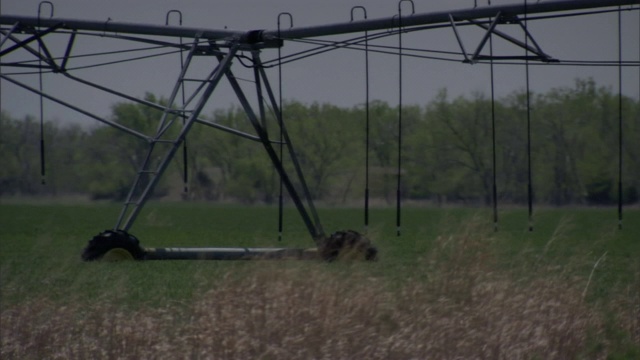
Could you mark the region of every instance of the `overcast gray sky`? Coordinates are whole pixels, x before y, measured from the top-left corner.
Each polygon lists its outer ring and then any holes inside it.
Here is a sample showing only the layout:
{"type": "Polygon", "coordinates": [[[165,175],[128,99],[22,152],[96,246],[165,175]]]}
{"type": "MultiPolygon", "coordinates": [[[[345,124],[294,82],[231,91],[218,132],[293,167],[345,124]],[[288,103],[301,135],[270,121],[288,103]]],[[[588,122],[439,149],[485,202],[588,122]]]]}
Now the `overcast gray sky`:
{"type": "MultiPolygon", "coordinates": [[[[54,0],[54,17],[91,20],[164,25],[166,12],[175,8],[183,13],[183,26],[218,29],[227,28],[236,30],[275,29],[279,12],[292,13],[295,27],[318,25],[350,21],[350,8],[357,5],[366,6],[369,19],[391,17],[397,12],[397,2],[385,0],[214,0],[54,0]]],[[[364,103],[364,52],[350,50],[338,50],[283,66],[283,98],[306,102],[327,102],[342,106],[352,106],[364,103]]],[[[563,60],[617,60],[617,13],[605,14],[529,22],[529,29],[543,50],[555,58],[563,60]]],[[[443,88],[447,88],[451,96],[466,96],[475,92],[490,93],[489,69],[487,65],[404,58],[403,99],[405,104],[425,105],[443,88]]],[[[180,61],[177,54],[147,62],[134,62],[79,71],[80,76],[140,97],[147,91],[168,97],[177,75],[180,61]]],[[[530,66],[531,91],[542,92],[554,87],[572,86],[576,78],[594,78],[599,85],[609,86],[617,93],[618,79],[617,67],[577,67],[546,65],[530,66]]],[[[101,116],[107,116],[113,103],[120,100],[66,81],[61,75],[45,74],[43,78],[44,88],[101,116]]],[[[398,55],[370,54],[370,98],[384,100],[395,106],[398,101],[398,55]]],[[[15,117],[38,114],[39,97],[2,80],[0,97],[2,108],[15,117]]],[[[459,46],[451,29],[424,31],[403,37],[403,46],[437,50],[459,51],[459,46]]],[[[640,15],[638,11],[623,12],[623,60],[640,61],[640,15]]],[[[501,97],[525,88],[525,66],[501,65],[496,67],[495,78],[497,95],[501,97]]],[[[416,14],[473,7],[474,0],[415,1],[416,14]]],[[[0,9],[1,14],[37,16],[39,0],[1,0],[0,9]]],[[[131,45],[103,38],[96,37],[78,41],[74,49],[75,54],[122,48],[131,45]]],[[[93,124],[94,121],[46,100],[45,105],[46,119],[93,124]]],[[[638,99],[640,88],[640,69],[636,67],[623,68],[623,93],[638,99]]],[[[225,108],[236,102],[228,86],[217,89],[205,114],[216,108],[225,108]]],[[[482,33],[481,28],[462,28],[462,36],[468,52],[475,48],[482,33]]],[[[496,55],[522,55],[522,50],[496,40],[496,55]]],[[[55,53],[63,53],[67,37],[59,37],[51,42],[55,53]]],[[[37,88],[38,80],[36,75],[23,75],[16,78],[37,88]]],[[[522,39],[522,33],[514,26],[501,25],[500,29],[522,39]]],[[[299,51],[300,45],[287,42],[282,50],[283,55],[299,51]]],[[[17,52],[3,61],[26,59],[31,55],[17,52]]],[[[269,49],[263,52],[263,60],[276,58],[277,50],[269,49]]],[[[276,68],[269,70],[270,78],[277,92],[277,72],[276,68]]],[[[516,0],[493,0],[492,5],[520,3],[516,0]]],[[[236,63],[237,76],[252,76],[236,63]]],[[[378,44],[397,45],[397,35],[378,44]]],[[[16,68],[2,68],[3,73],[16,72],[16,68]]],[[[487,7],[487,0],[478,0],[478,5],[487,7]]],[[[70,66],[82,64],[80,59],[71,61],[70,66]]],[[[48,6],[42,15],[48,17],[48,6]]],[[[177,25],[177,18],[172,18],[172,23],[177,25]]],[[[205,63],[199,69],[207,71],[205,63]]]]}

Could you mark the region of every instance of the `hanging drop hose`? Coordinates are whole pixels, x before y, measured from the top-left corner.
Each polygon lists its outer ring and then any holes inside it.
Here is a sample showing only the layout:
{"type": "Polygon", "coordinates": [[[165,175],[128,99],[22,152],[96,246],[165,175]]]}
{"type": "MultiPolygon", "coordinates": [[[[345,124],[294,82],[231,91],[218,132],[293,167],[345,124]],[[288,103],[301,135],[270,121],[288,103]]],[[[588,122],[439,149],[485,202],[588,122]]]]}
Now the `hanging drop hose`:
{"type": "MultiPolygon", "coordinates": [[[[41,180],[41,184],[44,185],[46,184],[45,161],[45,150],[44,127],[44,120],[43,97],[42,95],[43,91],[42,68],[40,64],[39,77],[39,90],[41,94],[39,98],[40,114],[40,160],[41,180]]],[[[38,61],[41,63],[41,60],[38,61]]],[[[39,50],[40,52],[40,45],[39,50]]]]}
{"type": "MultiPolygon", "coordinates": [[[[364,232],[366,235],[368,231],[369,221],[369,158],[370,136],[370,112],[369,89],[369,61],[368,38],[368,31],[364,31],[365,55],[365,178],[364,201],[364,232]]],[[[354,6],[351,10],[351,21],[354,20],[353,14],[355,9],[360,8],[363,12],[365,21],[367,18],[367,14],[366,9],[362,6],[354,6]]]]}
{"type": "MultiPolygon", "coordinates": [[[[188,151],[187,138],[185,137],[183,141],[183,183],[184,187],[183,190],[186,195],[188,192],[188,151]]],[[[185,97],[185,91],[184,80],[181,80],[181,88],[182,108],[183,110],[182,117],[183,127],[186,121],[184,114],[186,100],[185,97]]],[[[180,56],[181,69],[185,68],[184,67],[184,63],[182,45],[182,37],[180,37],[180,43],[181,47],[180,56]]],[[[181,26],[183,21],[180,21],[181,26]]]]}
{"type": "Polygon", "coordinates": [[[527,117],[527,153],[528,175],[528,184],[527,188],[528,192],[528,230],[533,232],[533,194],[532,175],[531,152],[531,120],[530,97],[529,65],[528,54],[528,41],[527,18],[527,1],[524,0],[524,18],[525,40],[525,62],[526,84],[526,95],[527,117]]]}
{"type": "Polygon", "coordinates": [[[619,90],[618,103],[618,155],[619,158],[618,165],[618,228],[622,230],[623,210],[623,197],[622,178],[623,156],[623,131],[622,100],[622,9],[619,5],[618,10],[618,86],[619,90]]]}
{"type": "MultiPolygon", "coordinates": [[[[46,184],[46,169],[44,129],[44,112],[43,89],[43,80],[42,57],[42,42],[40,38],[38,38],[38,62],[39,88],[40,94],[39,98],[40,132],[40,162],[41,182],[42,186],[46,184]]],[[[53,4],[48,1],[41,1],[38,7],[38,31],[40,31],[40,27],[41,9],[43,4],[49,4],[51,7],[51,16],[53,16],[53,4]]]]}
{"type": "Polygon", "coordinates": [[[490,74],[491,96],[491,111],[492,133],[492,163],[493,169],[492,178],[492,191],[493,213],[494,231],[498,232],[498,219],[497,196],[497,187],[496,153],[496,134],[495,111],[495,97],[494,74],[493,49],[492,35],[489,36],[490,55],[490,74]]]}
{"type": "MultiPolygon", "coordinates": [[[[280,131],[279,136],[279,157],[283,167],[284,166],[283,161],[284,134],[283,125],[283,117],[282,84],[283,84],[282,77],[282,65],[281,46],[278,47],[278,72],[279,94],[279,111],[277,112],[280,131]]],[[[278,221],[278,241],[282,241],[283,227],[283,208],[284,204],[283,197],[283,181],[281,176],[280,179],[279,188],[278,221]]],[[[280,19],[282,15],[288,15],[290,19],[290,26],[293,26],[292,14],[285,12],[279,14],[277,19],[278,35],[278,39],[282,40],[280,35],[281,27],[281,23],[280,19]]]]}
{"type": "MultiPolygon", "coordinates": [[[[366,84],[366,133],[365,156],[365,211],[364,215],[365,229],[365,235],[368,231],[369,221],[369,198],[370,194],[369,185],[369,173],[370,169],[369,160],[370,136],[370,112],[369,89],[369,69],[368,46],[368,37],[365,41],[365,62],[366,84]]],[[[369,35],[365,32],[365,38],[369,35]]]]}
{"type": "MultiPolygon", "coordinates": [[[[278,113],[279,135],[279,157],[282,164],[283,160],[283,128],[282,124],[283,120],[282,118],[283,114],[282,103],[282,70],[281,51],[281,47],[278,47],[278,72],[279,94],[279,109],[278,113]]],[[[280,177],[279,185],[278,210],[278,241],[282,241],[283,225],[283,184],[282,177],[280,177]]],[[[280,39],[280,19],[278,16],[278,36],[280,39]]]]}
{"type": "Polygon", "coordinates": [[[402,3],[407,2],[411,4],[412,16],[415,12],[415,6],[412,0],[400,0],[398,3],[398,19],[399,25],[398,38],[399,44],[398,48],[399,60],[399,86],[398,123],[398,152],[397,171],[396,208],[397,206],[396,216],[397,236],[401,236],[401,193],[402,179],[401,175],[402,171],[402,121],[403,99],[403,57],[402,34],[403,30],[402,19],[402,3]]]}

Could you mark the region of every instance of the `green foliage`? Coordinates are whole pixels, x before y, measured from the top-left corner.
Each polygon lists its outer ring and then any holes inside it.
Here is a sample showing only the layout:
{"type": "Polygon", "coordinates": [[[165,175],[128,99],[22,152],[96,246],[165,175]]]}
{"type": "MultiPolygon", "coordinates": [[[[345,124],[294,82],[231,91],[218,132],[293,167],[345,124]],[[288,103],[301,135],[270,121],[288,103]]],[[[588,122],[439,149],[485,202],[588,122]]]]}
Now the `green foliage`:
{"type": "MultiPolygon", "coordinates": [[[[491,100],[477,92],[468,97],[450,98],[445,90],[423,108],[416,106],[403,106],[401,192],[404,198],[438,203],[487,204],[492,203],[494,170],[498,198],[501,203],[522,204],[527,202],[529,175],[527,117],[531,122],[531,176],[535,202],[556,205],[578,204],[591,205],[610,205],[618,202],[618,96],[608,88],[599,87],[591,80],[578,80],[573,87],[552,89],[546,93],[530,95],[531,106],[528,112],[526,93],[518,92],[495,102],[495,129],[493,125],[491,100]],[[495,170],[493,159],[493,140],[495,136],[495,170]]],[[[47,154],[47,186],[39,185],[39,124],[31,118],[17,120],[2,112],[0,119],[0,148],[3,154],[0,169],[0,196],[68,194],[85,194],[94,199],[122,199],[128,193],[130,184],[150,148],[146,142],[109,127],[100,127],[90,130],[45,123],[45,139],[47,154]]],[[[360,202],[364,194],[365,168],[365,111],[363,106],[340,108],[327,104],[288,102],[284,104],[284,121],[313,198],[335,204],[360,202]]],[[[278,198],[279,177],[261,143],[195,124],[187,138],[187,154],[190,192],[182,196],[194,200],[237,201],[248,203],[273,203],[278,198]]],[[[369,180],[371,198],[392,203],[396,195],[399,132],[398,109],[378,100],[370,104],[369,180]]],[[[623,96],[622,101],[623,149],[622,197],[625,204],[636,203],[640,197],[640,102],[623,96]]],[[[111,120],[152,137],[156,132],[162,112],[139,104],[119,103],[113,106],[111,120]]],[[[251,134],[255,132],[242,108],[232,107],[213,113],[210,121],[251,134]]],[[[183,157],[177,155],[167,174],[155,190],[155,196],[176,195],[181,192],[183,157]]],[[[270,114],[265,121],[272,144],[278,153],[279,129],[276,119],[270,114]]],[[[170,139],[177,135],[181,122],[177,118],[163,137],[170,139]]],[[[292,163],[285,147],[283,162],[288,172],[293,175],[292,163]]],[[[147,93],[146,100],[167,105],[165,101],[147,93]]],[[[163,153],[167,144],[155,144],[156,153],[163,153]]]]}

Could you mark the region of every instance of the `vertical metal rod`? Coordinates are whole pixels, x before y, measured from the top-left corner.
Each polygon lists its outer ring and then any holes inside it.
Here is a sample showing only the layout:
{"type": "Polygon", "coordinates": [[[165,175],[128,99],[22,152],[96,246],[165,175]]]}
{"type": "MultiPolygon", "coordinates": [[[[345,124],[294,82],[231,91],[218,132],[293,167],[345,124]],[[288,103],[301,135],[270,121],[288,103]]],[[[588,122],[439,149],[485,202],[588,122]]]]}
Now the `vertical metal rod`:
{"type": "MultiPolygon", "coordinates": [[[[279,154],[280,162],[283,163],[283,117],[282,94],[282,70],[281,49],[282,48],[278,47],[278,74],[279,104],[279,112],[277,112],[278,118],[279,130],[279,154]]],[[[280,175],[279,186],[278,209],[278,241],[282,241],[283,227],[283,208],[284,204],[283,199],[283,182],[282,175],[280,175]]],[[[278,31],[280,31],[280,23],[278,20],[278,31]]]]}
{"type": "MultiPolygon", "coordinates": [[[[283,158],[283,117],[282,94],[282,66],[281,49],[282,45],[278,47],[278,69],[279,103],[278,122],[280,130],[280,134],[279,139],[280,143],[279,148],[279,157],[282,164],[283,158]]],[[[281,175],[279,184],[278,217],[278,241],[282,241],[283,227],[283,217],[284,215],[283,210],[284,202],[283,195],[284,193],[282,176],[281,175]]],[[[278,14],[277,21],[278,39],[281,40],[281,17],[286,14],[290,20],[290,27],[293,26],[292,14],[285,12],[278,14]]]]}
{"type": "MultiPolygon", "coordinates": [[[[43,97],[42,95],[39,97],[39,101],[40,129],[40,166],[41,184],[44,185],[46,184],[45,169],[45,151],[44,128],[44,112],[43,97]]],[[[39,90],[42,94],[43,91],[42,69],[41,62],[42,62],[39,58],[39,90]]],[[[39,49],[40,51],[40,44],[39,49]]]]}
{"type": "Polygon", "coordinates": [[[398,13],[399,29],[398,33],[399,49],[399,93],[398,116],[398,146],[397,177],[396,200],[396,235],[401,236],[401,190],[402,180],[401,176],[402,162],[402,120],[403,98],[402,86],[403,78],[402,65],[403,56],[402,52],[403,48],[402,43],[402,2],[410,2],[412,9],[412,16],[415,12],[415,7],[412,0],[400,0],[398,3],[398,13]]]}
{"type": "Polygon", "coordinates": [[[492,189],[493,215],[494,231],[498,232],[498,215],[497,192],[497,183],[496,144],[495,100],[494,71],[493,51],[492,36],[489,38],[490,54],[490,72],[491,94],[491,111],[492,133],[492,159],[493,169],[492,176],[493,180],[492,189]]]}
{"type": "MultiPolygon", "coordinates": [[[[369,81],[369,62],[368,39],[368,31],[365,31],[365,110],[365,180],[364,203],[364,233],[368,233],[369,221],[369,158],[370,136],[370,120],[369,81]]],[[[351,21],[355,20],[353,15],[355,9],[360,9],[363,11],[364,19],[367,20],[367,10],[362,6],[354,6],[351,10],[351,21]]]]}
{"type": "MultiPolygon", "coordinates": [[[[183,191],[186,195],[188,192],[188,149],[186,136],[183,142],[183,191]]],[[[181,93],[182,107],[183,111],[181,115],[182,119],[182,125],[185,126],[186,118],[184,114],[184,110],[186,105],[185,90],[185,85],[183,79],[181,82],[181,93]]],[[[179,37],[180,49],[180,64],[182,70],[184,67],[184,57],[183,40],[182,36],[179,37]]],[[[179,17],[179,25],[182,26],[182,15],[181,11],[177,10],[170,10],[166,16],[166,26],[169,22],[169,15],[172,13],[177,13],[179,17]]]]}
{"type": "Polygon", "coordinates": [[[528,230],[533,232],[533,194],[532,175],[531,152],[531,115],[530,92],[529,66],[528,53],[528,38],[526,28],[527,30],[527,0],[524,0],[524,17],[525,39],[525,62],[526,84],[526,95],[527,117],[527,153],[528,175],[528,230]]]}
{"type": "Polygon", "coordinates": [[[399,92],[398,115],[398,143],[397,174],[396,201],[396,235],[401,236],[401,173],[402,159],[401,155],[402,145],[402,102],[403,98],[402,89],[403,88],[402,83],[403,77],[402,68],[402,18],[400,13],[399,20],[399,30],[398,34],[399,48],[399,63],[398,67],[399,73],[399,92]]]}
{"type": "Polygon", "coordinates": [[[622,9],[620,5],[618,8],[618,88],[619,92],[618,99],[618,155],[619,159],[618,168],[618,228],[622,230],[623,222],[623,197],[622,178],[623,156],[623,126],[622,103],[622,14],[622,9]]]}
{"type": "Polygon", "coordinates": [[[369,157],[370,139],[370,96],[369,89],[370,91],[369,78],[369,62],[368,39],[368,32],[365,31],[365,62],[366,84],[366,100],[365,98],[366,106],[366,148],[365,165],[366,169],[365,190],[365,235],[368,231],[369,221],[369,204],[370,190],[369,186],[370,184],[369,179],[370,161],[369,157]]]}
{"type": "MultiPolygon", "coordinates": [[[[39,98],[40,132],[40,162],[41,184],[45,186],[46,182],[45,149],[44,128],[44,99],[41,94],[39,98]]],[[[39,89],[40,93],[43,93],[42,60],[42,43],[38,37],[38,44],[39,84],[39,89]]],[[[40,31],[40,25],[41,13],[42,5],[46,4],[50,5],[51,13],[50,17],[54,16],[53,15],[53,4],[49,1],[40,1],[38,8],[38,31],[40,31]]]]}

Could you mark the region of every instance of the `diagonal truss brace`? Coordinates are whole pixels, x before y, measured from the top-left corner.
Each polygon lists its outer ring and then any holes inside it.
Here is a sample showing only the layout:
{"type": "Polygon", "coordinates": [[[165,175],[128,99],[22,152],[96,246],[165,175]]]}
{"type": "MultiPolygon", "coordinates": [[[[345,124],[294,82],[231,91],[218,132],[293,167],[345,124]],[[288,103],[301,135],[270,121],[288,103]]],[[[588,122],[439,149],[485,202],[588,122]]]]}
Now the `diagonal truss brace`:
{"type": "MultiPolygon", "coordinates": [[[[474,20],[469,20],[469,22],[478,26],[486,30],[489,35],[492,33],[508,41],[525,50],[534,54],[536,56],[506,56],[498,57],[494,56],[493,59],[500,59],[537,60],[545,62],[556,62],[558,61],[543,51],[525,26],[523,25],[521,20],[516,16],[509,19],[508,23],[517,23],[521,28],[527,38],[535,47],[530,46],[526,43],[496,29],[495,28],[491,29],[485,25],[474,20]]],[[[474,59],[478,60],[491,59],[491,57],[477,54],[474,59]]]]}
{"type": "MultiPolygon", "coordinates": [[[[163,174],[191,128],[196,121],[203,108],[227,70],[231,65],[232,60],[240,46],[236,45],[230,48],[228,53],[225,57],[220,59],[220,62],[203,83],[207,84],[196,105],[182,126],[179,134],[175,139],[166,141],[161,139],[175,118],[167,122],[168,111],[164,112],[155,137],[150,143],[147,155],[140,168],[128,195],[114,229],[129,230],[163,174]],[[155,169],[151,169],[151,164],[155,158],[154,151],[158,142],[168,142],[170,146],[168,151],[162,157],[155,169]]],[[[170,104],[174,103],[178,89],[184,78],[194,52],[196,41],[189,53],[175,86],[170,100],[170,104]]]]}
{"type": "Polygon", "coordinates": [[[476,25],[486,30],[475,51],[470,57],[466,50],[457,28],[456,21],[453,15],[449,13],[449,21],[452,29],[461,49],[464,58],[463,62],[472,64],[482,60],[536,60],[546,62],[554,62],[558,61],[544,52],[524,25],[517,15],[506,17],[499,11],[498,11],[489,25],[473,19],[465,19],[468,23],[476,25]],[[491,35],[495,35],[535,55],[533,56],[528,55],[522,56],[489,56],[480,54],[489,39],[491,35]],[[497,29],[497,25],[501,23],[511,24],[515,23],[520,26],[528,40],[534,45],[533,47],[497,29]]]}
{"type": "MultiPolygon", "coordinates": [[[[0,52],[0,57],[12,52],[16,50],[21,48],[30,49],[27,45],[34,41],[40,42],[42,45],[41,41],[43,37],[58,30],[63,27],[64,23],[59,23],[45,30],[38,31],[32,36],[28,38],[21,41],[16,38],[13,34],[19,23],[16,23],[9,32],[1,31],[6,38],[1,41],[4,43],[7,38],[11,38],[16,44],[0,52]]],[[[30,52],[34,52],[36,50],[31,49],[30,52]]]]}
{"type": "MultiPolygon", "coordinates": [[[[282,130],[283,139],[288,151],[301,186],[303,194],[305,198],[314,223],[312,224],[308,214],[302,202],[298,200],[298,196],[294,188],[288,190],[309,231],[314,239],[316,240],[325,236],[318,214],[315,208],[309,188],[305,181],[300,163],[296,154],[290,137],[282,117],[282,113],[269,82],[260,58],[259,57],[259,52],[255,51],[253,54],[255,66],[258,78],[263,80],[272,107],[278,119],[278,124],[282,130]]],[[[261,97],[261,89],[258,89],[258,96],[261,97]]],[[[265,139],[267,139],[266,127],[263,126],[265,130],[265,139]]],[[[260,106],[261,113],[263,111],[262,106],[260,106]]],[[[285,186],[288,186],[284,180],[285,186]]]]}
{"type": "Polygon", "coordinates": [[[2,47],[6,41],[7,39],[8,41],[9,37],[8,35],[12,35],[16,30],[19,26],[20,24],[21,23],[17,22],[13,24],[13,25],[9,30],[8,32],[1,32],[5,35],[0,41],[0,48],[2,48],[2,47]]]}

